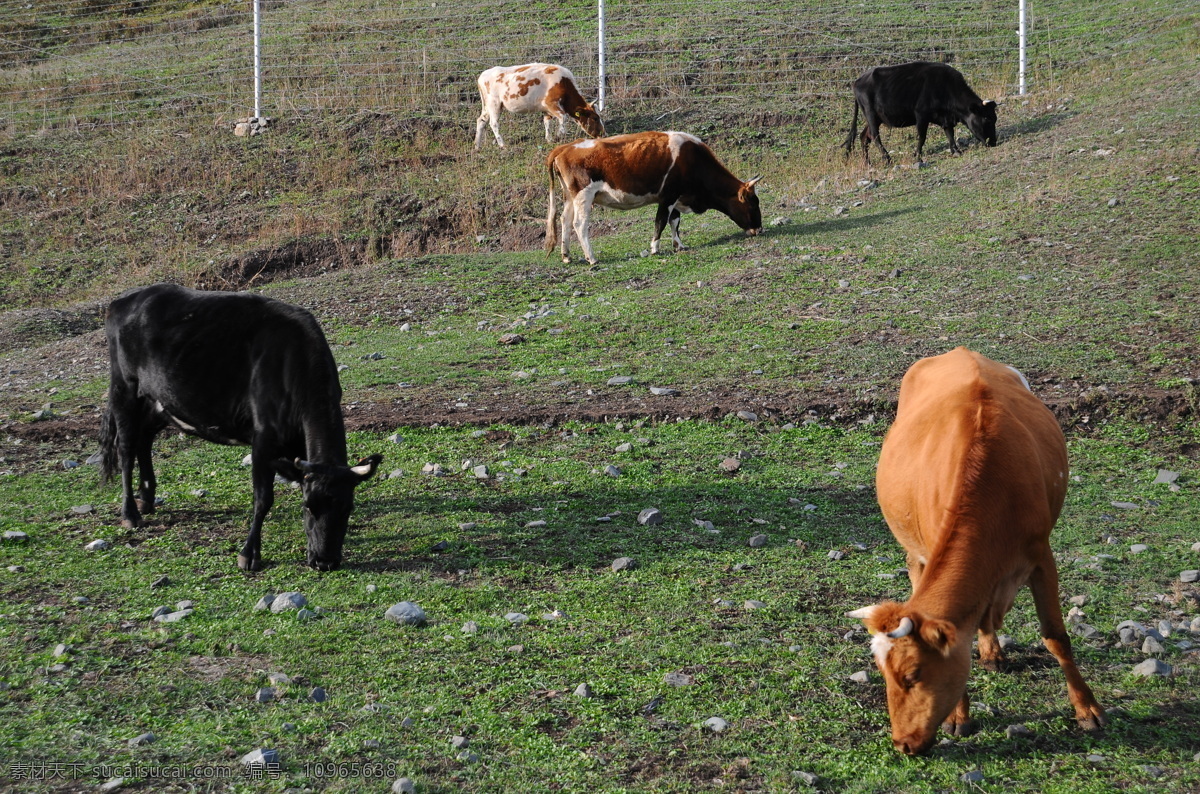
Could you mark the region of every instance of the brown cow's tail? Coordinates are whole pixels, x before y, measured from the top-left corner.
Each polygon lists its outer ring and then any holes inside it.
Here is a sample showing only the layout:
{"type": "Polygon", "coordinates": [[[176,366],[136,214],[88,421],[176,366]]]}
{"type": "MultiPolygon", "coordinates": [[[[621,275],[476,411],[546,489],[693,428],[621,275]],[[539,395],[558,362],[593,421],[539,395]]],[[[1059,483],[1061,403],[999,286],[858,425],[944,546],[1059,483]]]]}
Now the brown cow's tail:
{"type": "Polygon", "coordinates": [[[845,149],[845,156],[848,160],[853,151],[855,140],[857,133],[857,120],[859,109],[859,104],[857,95],[855,95],[853,107],[852,120],[848,136],[843,145],[845,149]]]}
{"type": "Polygon", "coordinates": [[[107,485],[113,474],[118,468],[116,420],[111,407],[106,407],[102,417],[99,432],[100,449],[88,461],[100,464],[100,485],[107,485]]]}
{"type": "Polygon", "coordinates": [[[548,211],[544,250],[547,255],[551,255],[559,242],[558,235],[558,228],[555,222],[555,176],[556,170],[553,155],[547,160],[549,181],[548,211]]]}

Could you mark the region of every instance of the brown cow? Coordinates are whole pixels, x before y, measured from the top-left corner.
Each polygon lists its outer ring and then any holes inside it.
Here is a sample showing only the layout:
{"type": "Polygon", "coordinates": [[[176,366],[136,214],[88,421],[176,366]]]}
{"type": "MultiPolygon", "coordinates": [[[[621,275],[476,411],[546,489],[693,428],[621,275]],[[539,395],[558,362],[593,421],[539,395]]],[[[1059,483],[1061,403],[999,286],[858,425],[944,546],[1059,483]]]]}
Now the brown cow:
{"type": "Polygon", "coordinates": [[[1060,610],[1057,569],[1048,539],[1065,497],[1068,468],[1065,441],[1053,414],[1033,395],[1021,373],[960,346],[949,353],[917,361],[902,379],[897,416],[883,443],[877,474],[878,501],[890,529],[906,550],[914,595],[905,603],[886,602],[852,612],[873,633],[872,650],[885,679],[894,746],[903,754],[920,754],[933,744],[939,723],[954,735],[966,735],[972,728],[966,691],[973,635],[978,632],[981,665],[994,670],[1004,661],[996,634],[1020,587],[1030,585],[1044,643],[1063,669],[1079,726],[1095,731],[1105,724],[1104,713],[1076,667],[1060,610]]]}
{"type": "Polygon", "coordinates": [[[577,89],[573,74],[563,66],[541,63],[533,63],[512,67],[493,67],[481,73],[477,80],[483,108],[477,122],[475,149],[481,148],[485,126],[489,124],[499,147],[505,146],[499,130],[499,117],[502,109],[512,113],[544,113],[545,140],[552,142],[551,126],[554,119],[558,120],[558,135],[562,136],[566,118],[572,118],[588,136],[601,137],[605,135],[604,125],[594,107],[583,98],[577,89]]]}
{"type": "Polygon", "coordinates": [[[762,223],[759,201],[754,188],[760,177],[743,182],[730,173],[703,142],[688,133],[651,131],[592,140],[584,140],[556,147],[547,157],[550,185],[545,250],[549,254],[560,240],[555,221],[554,187],[556,175],[563,189],[563,211],[561,221],[561,250],[563,262],[569,262],[569,234],[573,227],[588,263],[596,264],[588,233],[592,204],[623,210],[655,204],[659,205],[650,250],[657,254],[663,228],[670,224],[675,250],[684,249],[679,233],[680,213],[687,210],[699,214],[713,208],[726,214],[751,237],[761,232],[762,223]]]}

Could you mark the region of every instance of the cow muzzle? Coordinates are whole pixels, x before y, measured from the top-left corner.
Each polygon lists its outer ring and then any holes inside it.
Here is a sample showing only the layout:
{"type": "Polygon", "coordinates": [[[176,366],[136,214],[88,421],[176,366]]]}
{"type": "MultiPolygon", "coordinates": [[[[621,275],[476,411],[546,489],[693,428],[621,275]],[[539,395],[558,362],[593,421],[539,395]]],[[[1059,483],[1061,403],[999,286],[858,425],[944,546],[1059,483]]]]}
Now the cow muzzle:
{"type": "Polygon", "coordinates": [[[747,237],[754,237],[760,235],[762,231],[761,227],[755,228],[746,229],[745,233],[747,237]]]}
{"type": "Polygon", "coordinates": [[[913,756],[924,754],[933,745],[936,735],[931,735],[927,738],[923,738],[918,735],[914,734],[907,737],[899,738],[893,738],[893,743],[896,750],[904,755],[913,756]]]}
{"type": "Polygon", "coordinates": [[[341,559],[328,559],[322,558],[317,555],[310,552],[308,555],[308,565],[316,570],[324,572],[335,571],[340,567],[341,559]]]}

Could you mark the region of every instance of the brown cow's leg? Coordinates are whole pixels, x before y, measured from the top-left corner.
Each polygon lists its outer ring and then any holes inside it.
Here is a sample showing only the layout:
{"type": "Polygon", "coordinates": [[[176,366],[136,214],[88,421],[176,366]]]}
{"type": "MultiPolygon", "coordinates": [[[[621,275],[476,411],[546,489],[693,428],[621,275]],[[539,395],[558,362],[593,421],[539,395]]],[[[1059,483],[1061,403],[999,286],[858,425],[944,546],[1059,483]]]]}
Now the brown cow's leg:
{"type": "Polygon", "coordinates": [[[994,631],[980,628],[978,635],[979,660],[980,666],[987,670],[995,672],[1002,669],[1005,661],[1004,655],[994,631]]]}
{"type": "Polygon", "coordinates": [[[943,723],[942,728],[952,735],[960,737],[968,736],[976,730],[976,724],[971,720],[969,712],[969,698],[965,691],[962,698],[943,723]]]}
{"type": "Polygon", "coordinates": [[[1106,722],[1103,709],[1098,703],[1089,687],[1080,674],[1074,662],[1070,640],[1065,630],[1058,598],[1058,576],[1052,553],[1047,546],[1040,565],[1033,573],[1029,581],[1041,626],[1041,633],[1045,647],[1054,655],[1066,677],[1069,698],[1074,707],[1076,720],[1083,730],[1094,731],[1100,729],[1106,722]]]}

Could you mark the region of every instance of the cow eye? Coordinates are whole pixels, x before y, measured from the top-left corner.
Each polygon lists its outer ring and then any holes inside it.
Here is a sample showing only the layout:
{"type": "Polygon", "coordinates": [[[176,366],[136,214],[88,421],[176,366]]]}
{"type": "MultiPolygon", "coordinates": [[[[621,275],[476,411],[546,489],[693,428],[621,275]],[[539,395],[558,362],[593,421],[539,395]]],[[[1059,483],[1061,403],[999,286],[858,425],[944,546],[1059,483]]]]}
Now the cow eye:
{"type": "Polygon", "coordinates": [[[910,688],[920,681],[920,670],[918,669],[910,672],[903,676],[902,683],[905,688],[910,688]]]}

